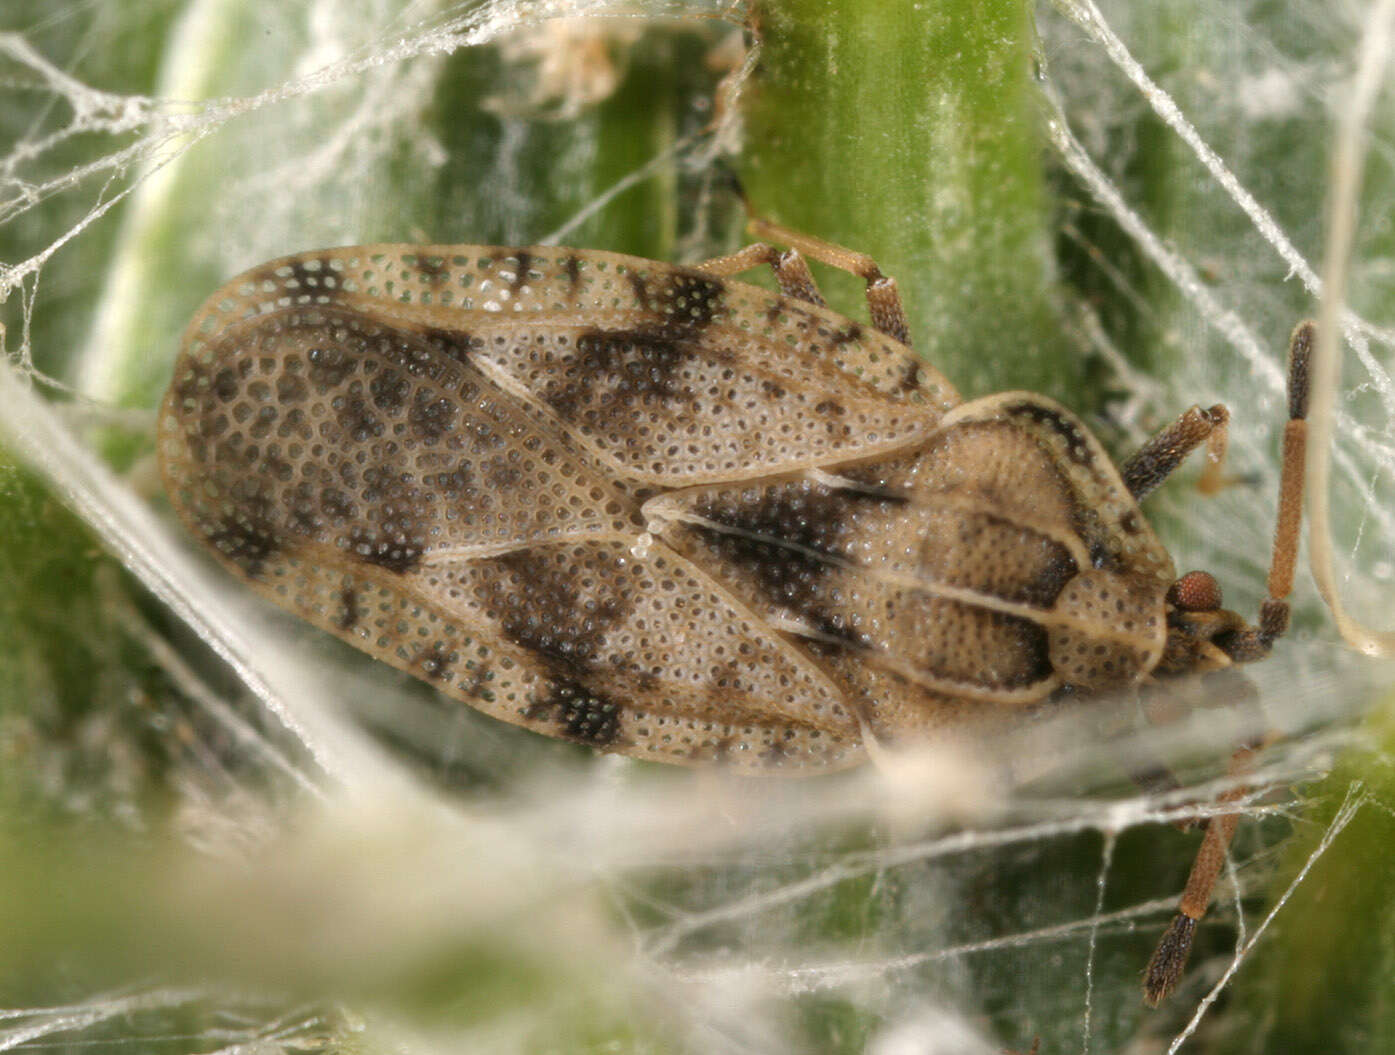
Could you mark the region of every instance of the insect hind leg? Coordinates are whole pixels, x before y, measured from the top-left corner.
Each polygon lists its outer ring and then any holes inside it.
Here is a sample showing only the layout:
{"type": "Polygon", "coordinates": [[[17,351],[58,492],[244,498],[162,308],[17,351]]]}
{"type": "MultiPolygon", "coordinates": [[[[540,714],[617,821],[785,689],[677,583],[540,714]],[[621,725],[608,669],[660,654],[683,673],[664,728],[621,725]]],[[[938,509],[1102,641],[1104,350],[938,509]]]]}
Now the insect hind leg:
{"type": "Polygon", "coordinates": [[[819,305],[824,303],[815,286],[804,256],[852,274],[866,281],[866,295],[871,323],[875,329],[907,346],[911,345],[908,322],[895,280],[883,273],[871,257],[794,230],[754,215],[749,221],[748,230],[762,240],[734,254],[698,265],[699,269],[720,275],[728,275],[768,263],[773,267],[783,293],[819,305]],[[786,253],[781,253],[769,243],[790,247],[786,253]],[[811,291],[815,299],[803,294],[811,291]]]}
{"type": "Polygon", "coordinates": [[[794,230],[754,215],[747,224],[750,232],[758,238],[789,246],[810,258],[860,277],[866,282],[866,297],[873,328],[910,347],[909,326],[895,280],[883,273],[871,257],[794,230]]]}
{"type": "Polygon", "coordinates": [[[826,304],[805,261],[798,251],[792,248],[782,252],[768,243],[758,242],[749,245],[734,253],[698,264],[696,269],[718,277],[726,277],[766,265],[771,267],[781,290],[784,295],[821,307],[826,304]]]}

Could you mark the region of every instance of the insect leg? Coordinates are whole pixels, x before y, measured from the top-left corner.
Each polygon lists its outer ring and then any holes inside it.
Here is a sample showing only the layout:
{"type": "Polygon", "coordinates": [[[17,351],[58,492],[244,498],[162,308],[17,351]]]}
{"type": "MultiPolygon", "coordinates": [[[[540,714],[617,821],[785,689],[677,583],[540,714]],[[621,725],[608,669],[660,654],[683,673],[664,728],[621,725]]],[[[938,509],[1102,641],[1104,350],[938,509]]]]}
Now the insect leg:
{"type": "Polygon", "coordinates": [[[784,295],[818,306],[824,306],[826,302],[819,291],[806,262],[796,249],[790,249],[783,252],[766,243],[753,243],[734,253],[698,264],[695,268],[721,278],[766,265],[771,266],[781,290],[784,295]]]}
{"type": "Polygon", "coordinates": [[[796,231],[759,217],[752,217],[748,225],[750,232],[758,238],[789,246],[808,257],[862,278],[867,282],[866,294],[872,326],[877,330],[908,346],[910,342],[908,323],[895,280],[883,274],[871,257],[796,231]]]}
{"type": "MultiPolygon", "coordinates": [[[[1204,915],[1210,903],[1214,886],[1225,863],[1227,851],[1241,815],[1233,813],[1213,816],[1209,820],[1175,916],[1159,943],[1144,973],[1144,1001],[1154,1008],[1170,994],[1181,977],[1191,950],[1196,924],[1204,915]]],[[[1228,771],[1233,777],[1251,772],[1259,744],[1248,744],[1238,749],[1230,760],[1228,771]]],[[[1218,796],[1217,803],[1222,805],[1242,798],[1252,790],[1242,784],[1218,796]]]]}
{"type": "Polygon", "coordinates": [[[1205,493],[1214,493],[1223,483],[1221,472],[1228,436],[1229,412],[1225,406],[1219,404],[1205,410],[1195,405],[1155,435],[1121,467],[1124,482],[1135,499],[1140,500],[1162,483],[1198,445],[1205,442],[1207,446],[1207,467],[1197,487],[1205,493]]]}

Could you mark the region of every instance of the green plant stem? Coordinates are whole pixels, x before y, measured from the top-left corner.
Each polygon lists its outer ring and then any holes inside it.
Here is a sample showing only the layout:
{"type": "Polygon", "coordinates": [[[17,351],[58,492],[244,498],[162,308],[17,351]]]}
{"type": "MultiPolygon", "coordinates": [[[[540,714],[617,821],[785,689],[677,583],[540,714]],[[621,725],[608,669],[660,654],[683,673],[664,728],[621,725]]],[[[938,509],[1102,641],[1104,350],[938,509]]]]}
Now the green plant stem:
{"type": "MultiPolygon", "coordinates": [[[[955,0],[929,5],[873,0],[772,0],[760,6],[761,63],[747,97],[748,143],[740,170],[754,209],[793,227],[870,254],[900,285],[917,347],[969,396],[1010,388],[1066,393],[1079,374],[1052,310],[1051,238],[1031,84],[1032,29],[1028,5],[1018,0],[955,0]]],[[[857,298],[857,285],[830,281],[841,293],[857,298]]]]}

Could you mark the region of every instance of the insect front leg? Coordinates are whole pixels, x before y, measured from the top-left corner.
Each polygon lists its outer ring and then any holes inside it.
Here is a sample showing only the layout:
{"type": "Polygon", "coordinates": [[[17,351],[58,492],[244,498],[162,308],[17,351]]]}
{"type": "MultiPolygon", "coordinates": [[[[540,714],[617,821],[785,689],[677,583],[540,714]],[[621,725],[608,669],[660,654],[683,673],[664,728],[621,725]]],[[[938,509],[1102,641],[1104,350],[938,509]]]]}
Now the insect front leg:
{"type": "Polygon", "coordinates": [[[1206,410],[1194,405],[1150,439],[1121,467],[1124,482],[1135,499],[1140,500],[1162,483],[1195,448],[1203,443],[1207,444],[1207,465],[1198,486],[1205,493],[1214,493],[1224,482],[1221,470],[1227,445],[1229,413],[1224,405],[1218,404],[1206,410]]]}

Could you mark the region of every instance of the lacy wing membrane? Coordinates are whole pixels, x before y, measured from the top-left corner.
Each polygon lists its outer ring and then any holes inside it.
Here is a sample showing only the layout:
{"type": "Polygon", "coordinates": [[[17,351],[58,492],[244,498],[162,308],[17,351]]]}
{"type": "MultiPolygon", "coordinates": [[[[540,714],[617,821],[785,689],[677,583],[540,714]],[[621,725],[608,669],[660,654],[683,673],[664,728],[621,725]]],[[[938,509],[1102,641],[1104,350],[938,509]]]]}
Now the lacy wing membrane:
{"type": "MultiPolygon", "coordinates": [[[[192,323],[161,418],[160,454],[168,491],[181,517],[229,566],[261,592],[361,648],[496,716],[543,732],[642,757],[694,762],[729,756],[738,763],[791,769],[851,764],[862,757],[857,728],[833,682],[816,663],[690,562],[648,538],[635,490],[647,481],[727,476],[880,454],[931,433],[950,391],[875,334],[843,334],[827,340],[895,398],[796,345],[750,335],[751,314],[726,303],[746,289],[677,268],[559,251],[545,275],[527,251],[441,250],[450,257],[368,248],[306,254],[257,268],[215,292],[192,323]]],[[[761,324],[811,328],[821,313],[787,304],[761,324]]],[[[752,303],[770,305],[771,297],[751,288],[752,303]]]]}
{"type": "Polygon", "coordinates": [[[835,313],[703,272],[617,254],[550,248],[368,246],[317,252],[271,262],[228,284],[226,291],[263,290],[272,297],[304,297],[387,322],[404,333],[416,333],[447,355],[472,362],[502,389],[532,405],[606,465],[608,474],[664,486],[746,478],[892,451],[930,433],[942,412],[959,400],[949,383],[900,344],[835,313]]]}

